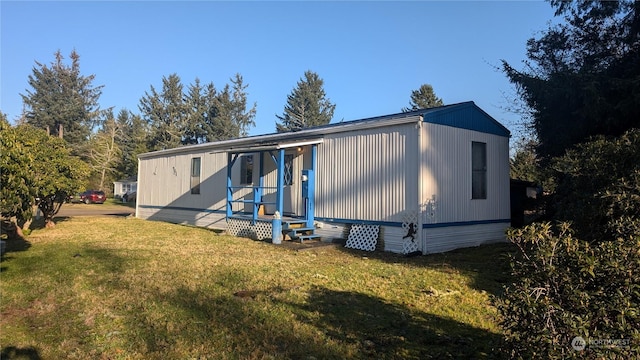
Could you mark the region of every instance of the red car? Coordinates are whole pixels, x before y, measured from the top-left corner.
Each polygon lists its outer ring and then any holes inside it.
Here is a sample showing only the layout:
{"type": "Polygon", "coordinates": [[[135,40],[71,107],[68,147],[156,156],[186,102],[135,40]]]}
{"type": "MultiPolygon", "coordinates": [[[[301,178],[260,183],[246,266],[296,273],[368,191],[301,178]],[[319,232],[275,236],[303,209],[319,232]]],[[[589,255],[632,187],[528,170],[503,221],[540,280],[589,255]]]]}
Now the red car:
{"type": "Polygon", "coordinates": [[[86,204],[94,203],[97,204],[102,204],[106,200],[106,196],[104,192],[99,190],[89,190],[82,193],[80,195],[80,200],[86,204]]]}

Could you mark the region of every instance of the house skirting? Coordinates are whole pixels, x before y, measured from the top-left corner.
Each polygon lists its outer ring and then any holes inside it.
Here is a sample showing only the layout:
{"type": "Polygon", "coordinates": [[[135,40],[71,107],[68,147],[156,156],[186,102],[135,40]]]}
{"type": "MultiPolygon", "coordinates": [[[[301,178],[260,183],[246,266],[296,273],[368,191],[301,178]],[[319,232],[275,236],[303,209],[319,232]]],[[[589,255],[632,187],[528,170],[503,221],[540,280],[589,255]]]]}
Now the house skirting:
{"type": "Polygon", "coordinates": [[[244,237],[250,238],[256,240],[272,239],[272,220],[256,220],[232,217],[227,219],[227,233],[233,236],[244,237]]]}

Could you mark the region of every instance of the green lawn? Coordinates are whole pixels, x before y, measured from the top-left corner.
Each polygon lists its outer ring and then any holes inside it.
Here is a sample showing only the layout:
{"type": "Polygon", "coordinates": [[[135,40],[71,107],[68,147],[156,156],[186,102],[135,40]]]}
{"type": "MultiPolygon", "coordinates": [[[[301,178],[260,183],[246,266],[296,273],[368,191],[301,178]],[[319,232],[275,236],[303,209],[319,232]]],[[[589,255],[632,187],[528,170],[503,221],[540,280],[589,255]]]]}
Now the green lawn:
{"type": "Polygon", "coordinates": [[[512,250],[507,243],[451,252],[446,254],[407,258],[389,253],[370,253],[332,247],[301,251],[247,239],[222,236],[204,229],[128,218],[106,217],[79,217],[60,221],[54,229],[33,231],[25,243],[10,242],[9,247],[18,250],[7,253],[1,263],[0,336],[3,358],[88,359],[361,359],[496,358],[501,337],[492,298],[499,295],[509,269],[504,254],[512,250]]]}

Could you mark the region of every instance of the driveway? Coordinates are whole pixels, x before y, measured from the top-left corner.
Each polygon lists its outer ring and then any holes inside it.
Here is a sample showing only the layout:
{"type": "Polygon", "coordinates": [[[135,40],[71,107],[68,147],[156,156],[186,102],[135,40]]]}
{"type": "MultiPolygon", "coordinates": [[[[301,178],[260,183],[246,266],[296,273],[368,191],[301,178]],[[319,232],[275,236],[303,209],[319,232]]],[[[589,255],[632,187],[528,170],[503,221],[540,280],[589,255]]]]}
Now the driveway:
{"type": "Polygon", "coordinates": [[[53,218],[62,217],[93,216],[124,216],[135,215],[135,208],[123,205],[105,204],[74,204],[66,203],[61,208],[57,215],[53,218]]]}

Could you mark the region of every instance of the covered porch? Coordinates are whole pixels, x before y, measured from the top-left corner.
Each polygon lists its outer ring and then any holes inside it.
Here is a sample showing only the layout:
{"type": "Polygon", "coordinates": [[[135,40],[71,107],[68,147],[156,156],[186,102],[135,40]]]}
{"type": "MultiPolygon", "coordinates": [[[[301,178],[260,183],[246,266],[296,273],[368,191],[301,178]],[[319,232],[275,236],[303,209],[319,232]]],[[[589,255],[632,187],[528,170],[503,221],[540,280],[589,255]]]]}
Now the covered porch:
{"type": "Polygon", "coordinates": [[[227,153],[226,216],[229,234],[262,240],[269,239],[275,244],[282,244],[283,234],[288,233],[291,238],[302,241],[319,237],[314,233],[315,207],[315,173],[317,166],[317,146],[322,142],[322,138],[296,140],[295,141],[260,144],[238,148],[230,148],[223,150],[227,153]]]}

